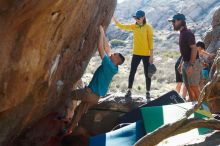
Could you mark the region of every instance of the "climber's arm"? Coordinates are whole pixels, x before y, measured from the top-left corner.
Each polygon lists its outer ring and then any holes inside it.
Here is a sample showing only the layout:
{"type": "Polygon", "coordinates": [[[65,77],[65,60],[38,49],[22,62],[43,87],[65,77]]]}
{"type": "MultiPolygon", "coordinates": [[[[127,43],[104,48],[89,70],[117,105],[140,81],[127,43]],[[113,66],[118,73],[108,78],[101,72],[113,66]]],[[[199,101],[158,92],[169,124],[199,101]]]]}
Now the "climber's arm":
{"type": "Polygon", "coordinates": [[[105,34],[102,26],[100,26],[99,29],[100,33],[99,37],[98,48],[99,54],[102,60],[104,57],[105,53],[104,48],[105,48],[104,44],[104,40],[105,34]]]}
{"type": "Polygon", "coordinates": [[[112,19],[117,27],[123,30],[132,31],[134,31],[135,27],[135,24],[121,24],[113,15],[112,19]]]}
{"type": "Polygon", "coordinates": [[[104,35],[105,44],[104,42],[105,49],[105,53],[109,56],[111,56],[111,49],[108,41],[106,37],[104,35]]]}

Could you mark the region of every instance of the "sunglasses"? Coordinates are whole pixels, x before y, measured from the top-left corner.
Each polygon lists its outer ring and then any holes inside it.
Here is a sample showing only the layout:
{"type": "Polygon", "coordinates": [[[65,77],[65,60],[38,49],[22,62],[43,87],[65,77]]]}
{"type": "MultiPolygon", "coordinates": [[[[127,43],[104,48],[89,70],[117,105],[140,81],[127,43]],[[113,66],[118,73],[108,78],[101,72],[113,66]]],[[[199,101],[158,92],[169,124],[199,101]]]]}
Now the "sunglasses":
{"type": "Polygon", "coordinates": [[[174,23],[178,20],[180,19],[176,19],[171,21],[173,22],[171,23],[174,23]]]}
{"type": "Polygon", "coordinates": [[[140,20],[142,18],[135,17],[136,20],[140,20]]]}

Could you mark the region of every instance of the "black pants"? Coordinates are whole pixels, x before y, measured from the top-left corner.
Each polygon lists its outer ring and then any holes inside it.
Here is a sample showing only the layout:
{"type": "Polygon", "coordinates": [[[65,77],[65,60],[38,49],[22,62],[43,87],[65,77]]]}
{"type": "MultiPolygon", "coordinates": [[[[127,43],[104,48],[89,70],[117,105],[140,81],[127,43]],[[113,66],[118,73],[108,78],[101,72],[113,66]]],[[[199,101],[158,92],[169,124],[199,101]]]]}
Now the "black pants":
{"type": "Polygon", "coordinates": [[[141,59],[142,61],[144,66],[144,70],[146,82],[146,90],[149,91],[150,91],[151,83],[151,78],[148,77],[148,70],[149,60],[150,56],[145,56],[133,55],[131,63],[131,67],[130,71],[129,80],[128,88],[132,88],[134,80],[135,75],[137,70],[138,64],[139,66],[141,59]]]}
{"type": "Polygon", "coordinates": [[[180,71],[179,73],[178,68],[181,62],[182,58],[181,55],[176,62],[175,65],[175,70],[176,80],[177,84],[179,82],[183,82],[182,75],[181,73],[180,75],[180,71]]]}

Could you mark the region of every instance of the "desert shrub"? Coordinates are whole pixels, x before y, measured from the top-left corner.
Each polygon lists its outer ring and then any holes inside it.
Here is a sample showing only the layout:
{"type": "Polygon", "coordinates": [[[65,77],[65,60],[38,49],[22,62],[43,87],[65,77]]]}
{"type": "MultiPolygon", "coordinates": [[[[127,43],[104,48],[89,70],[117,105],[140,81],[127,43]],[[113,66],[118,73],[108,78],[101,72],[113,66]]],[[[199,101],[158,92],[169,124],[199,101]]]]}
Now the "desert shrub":
{"type": "Polygon", "coordinates": [[[122,40],[120,40],[114,39],[110,41],[111,47],[113,47],[113,48],[121,46],[124,47],[126,46],[126,43],[122,40]]]}
{"type": "Polygon", "coordinates": [[[179,51],[163,51],[156,53],[159,54],[163,57],[166,58],[176,58],[180,56],[180,55],[179,51]]]}

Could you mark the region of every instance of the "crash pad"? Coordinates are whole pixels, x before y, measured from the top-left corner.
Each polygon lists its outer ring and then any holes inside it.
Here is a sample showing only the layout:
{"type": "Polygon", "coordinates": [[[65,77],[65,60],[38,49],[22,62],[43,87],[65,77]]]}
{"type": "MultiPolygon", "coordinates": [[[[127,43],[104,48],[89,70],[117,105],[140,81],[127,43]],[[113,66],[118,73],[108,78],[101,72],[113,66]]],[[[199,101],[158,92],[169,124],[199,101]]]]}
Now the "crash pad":
{"type": "MultiPolygon", "coordinates": [[[[155,130],[161,126],[165,124],[167,124],[175,122],[181,119],[185,114],[187,110],[191,109],[194,105],[191,101],[187,103],[176,104],[170,105],[159,106],[149,107],[145,107],[141,108],[141,112],[143,119],[144,126],[147,133],[149,133],[155,130]]],[[[192,140],[200,135],[208,133],[212,131],[210,129],[198,128],[200,129],[195,129],[191,130],[188,132],[174,136],[165,140],[166,141],[165,143],[172,145],[172,144],[181,145],[181,142],[185,142],[191,140],[192,140]]],[[[209,118],[205,115],[207,114],[201,114],[204,112],[198,111],[191,115],[191,117],[205,118],[209,118]]]]}
{"type": "Polygon", "coordinates": [[[89,146],[131,146],[135,144],[140,138],[144,136],[145,132],[144,128],[143,123],[142,121],[138,121],[136,122],[131,124],[127,126],[121,128],[114,131],[109,132],[105,134],[101,134],[90,138],[90,142],[89,146]]]}
{"type": "Polygon", "coordinates": [[[118,124],[125,123],[132,123],[136,121],[141,120],[141,115],[140,108],[144,107],[157,106],[167,105],[172,104],[181,103],[185,102],[181,96],[180,98],[180,95],[175,91],[173,90],[169,92],[156,99],[151,101],[151,102],[144,104],[135,109],[134,109],[120,117],[119,116],[118,123],[118,124]]]}

